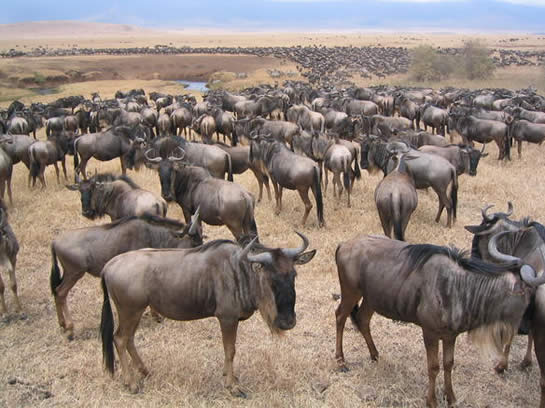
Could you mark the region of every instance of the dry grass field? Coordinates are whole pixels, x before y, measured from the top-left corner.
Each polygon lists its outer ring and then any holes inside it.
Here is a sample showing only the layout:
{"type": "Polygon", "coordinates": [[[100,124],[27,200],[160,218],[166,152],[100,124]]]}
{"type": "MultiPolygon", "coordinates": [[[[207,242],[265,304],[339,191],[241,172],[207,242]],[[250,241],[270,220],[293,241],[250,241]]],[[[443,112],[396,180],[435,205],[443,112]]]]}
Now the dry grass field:
{"type": "MultiPolygon", "coordinates": [[[[104,219],[93,222],[82,217],[79,195],[56,183],[53,168],[46,169],[47,189],[26,188],[27,169],[18,164],[13,178],[14,206],[10,208],[10,222],[20,242],[17,276],[24,314],[14,314],[12,294],[6,290],[9,314],[0,322],[0,407],[59,407],[64,406],[99,407],[130,406],[153,407],[418,407],[423,406],[427,377],[425,353],[420,329],[414,325],[402,324],[375,316],[371,327],[381,356],[378,362],[371,362],[362,336],[347,323],[345,334],[345,356],[351,370],[347,373],[337,373],[335,359],[335,309],[338,303],[332,295],[340,292],[333,255],[339,243],[358,234],[383,233],[372,197],[380,176],[365,173],[354,189],[351,208],[347,209],[345,200],[333,200],[331,186],[325,201],[326,228],[318,229],[314,208],[305,227],[299,225],[304,207],[295,192],[284,192],[284,211],[278,217],[273,214],[274,205],[265,198],[256,208],[256,218],[262,242],[271,246],[295,246],[299,241],[293,230],[304,231],[318,252],[312,262],[299,268],[296,282],[298,323],[294,329],[279,337],[272,337],[258,314],[239,326],[235,372],[248,395],[247,399],[234,398],[224,391],[222,383],[223,351],[219,326],[215,319],[187,322],[166,321],[158,324],[145,314],[136,336],[136,344],[151,373],[143,382],[140,394],[132,395],[122,385],[118,371],[112,381],[102,368],[101,344],[98,335],[102,298],[99,280],[86,275],[72,291],[68,301],[75,324],[75,340],[68,342],[59,329],[49,283],[51,263],[50,242],[64,230],[108,222],[104,219]]],[[[406,236],[411,243],[430,243],[470,248],[471,236],[462,226],[480,222],[480,209],[487,204],[496,204],[496,209],[504,211],[509,200],[514,204],[516,218],[528,215],[545,222],[544,147],[524,145],[522,161],[514,154],[512,162],[497,162],[497,147],[489,145],[490,156],[481,161],[477,177],[460,177],[458,220],[452,229],[445,228],[445,214],[439,225],[433,221],[437,207],[437,199],[434,193],[419,192],[419,205],[410,222],[406,236]]],[[[463,334],[457,341],[453,381],[459,407],[534,407],[539,401],[539,371],[535,364],[525,372],[516,367],[525,352],[526,337],[517,337],[513,345],[509,370],[501,377],[493,372],[493,362],[481,356],[463,334]]],[[[181,92],[169,82],[132,79],[128,81],[98,81],[72,84],[63,88],[63,95],[78,94],[89,96],[91,91],[99,91],[103,97],[112,97],[115,90],[144,86],[147,92],[154,90],[181,92]]],[[[150,170],[128,173],[141,186],[160,194],[158,175],[150,170]]],[[[101,163],[91,160],[88,170],[119,172],[119,162],[101,163]]],[[[208,239],[232,238],[226,228],[204,227],[208,239]]],[[[257,181],[248,173],[234,178],[257,195],[257,181]]],[[[534,83],[506,76],[500,87],[515,88],[534,83]]],[[[56,99],[59,95],[27,96],[25,102],[56,99]]],[[[182,218],[181,210],[174,204],[169,207],[169,217],[182,218]]],[[[69,182],[73,180],[72,158],[68,158],[69,182]]],[[[440,373],[437,392],[441,394],[443,381],[440,373]]],[[[473,88],[489,85],[473,83],[473,88]]]]}

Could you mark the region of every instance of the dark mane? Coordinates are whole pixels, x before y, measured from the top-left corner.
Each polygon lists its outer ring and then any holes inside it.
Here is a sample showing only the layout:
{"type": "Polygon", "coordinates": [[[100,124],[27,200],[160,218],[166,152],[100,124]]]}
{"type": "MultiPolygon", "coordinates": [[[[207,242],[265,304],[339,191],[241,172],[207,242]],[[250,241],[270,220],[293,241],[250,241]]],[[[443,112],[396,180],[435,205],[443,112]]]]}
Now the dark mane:
{"type": "Polygon", "coordinates": [[[129,216],[123,217],[103,226],[107,230],[114,228],[120,225],[125,224],[133,220],[141,220],[153,225],[155,225],[171,229],[183,229],[187,226],[185,224],[178,221],[170,218],[162,217],[150,214],[144,214],[140,216],[129,216]]]}
{"type": "Polygon", "coordinates": [[[111,173],[100,173],[90,179],[92,181],[101,183],[112,182],[116,181],[121,180],[125,182],[133,189],[140,189],[140,188],[132,179],[125,175],[115,175],[111,173]]]}
{"type": "Polygon", "coordinates": [[[485,262],[480,259],[467,257],[468,252],[465,250],[461,250],[455,247],[446,247],[429,244],[418,244],[416,245],[409,245],[401,250],[407,252],[408,257],[405,266],[406,270],[415,270],[420,269],[433,255],[441,255],[447,257],[462,267],[470,272],[491,277],[496,277],[506,272],[510,271],[513,267],[504,265],[485,262]]]}
{"type": "Polygon", "coordinates": [[[234,242],[230,240],[224,239],[216,239],[218,240],[213,240],[206,243],[200,246],[191,249],[187,252],[196,253],[203,252],[208,250],[217,248],[225,244],[229,244],[238,245],[234,242]]]}

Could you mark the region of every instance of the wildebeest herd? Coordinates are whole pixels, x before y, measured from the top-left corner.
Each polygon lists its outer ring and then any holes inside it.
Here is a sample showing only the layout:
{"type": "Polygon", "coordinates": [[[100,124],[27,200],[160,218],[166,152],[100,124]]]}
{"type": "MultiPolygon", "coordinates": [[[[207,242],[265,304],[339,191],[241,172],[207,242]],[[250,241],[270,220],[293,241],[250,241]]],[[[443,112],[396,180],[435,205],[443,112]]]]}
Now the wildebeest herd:
{"type": "MultiPolygon", "coordinates": [[[[362,334],[373,360],[379,356],[370,331],[373,312],[422,327],[430,377],[426,400],[428,406],[436,407],[435,382],[439,370],[438,341],[442,340],[445,391],[448,404],[456,402],[451,379],[455,342],[459,333],[470,332],[479,341],[492,344],[498,353],[495,370],[502,373],[506,369],[511,342],[518,329],[528,333],[528,351],[522,365],[530,365],[533,345],[542,374],[540,407],[545,407],[545,230],[535,219],[511,220],[513,209],[510,203],[506,214],[482,208],[482,224],[466,227],[474,236],[470,255],[453,247],[404,243],[410,218],[418,204],[418,190],[431,187],[438,196],[437,223],[445,208],[447,213],[447,227],[455,228],[460,174],[475,176],[487,142],[498,146],[498,160],[511,160],[511,145],[515,142],[541,143],[545,138],[545,99],[533,90],[376,88],[315,89],[301,82],[286,82],[282,87],[253,87],[235,95],[224,91],[209,92],[201,103],[186,95],[146,94],[141,90],[118,92],[113,100],[64,98],[50,105],[12,103],[4,113],[0,140],[5,167],[2,183],[9,186],[13,165],[21,160],[29,170],[29,180],[39,177],[46,189],[44,168],[74,154],[74,183],[66,187],[80,192],[82,215],[90,219],[110,215],[111,223],[64,232],[51,243],[52,265],[50,283],[59,323],[69,340],[75,337],[74,324],[66,303],[69,291],[86,272],[101,278],[104,295],[100,332],[105,366],[112,373],[115,367],[114,346],[119,356],[124,381],[132,392],[139,389],[136,372],[146,376],[149,372],[136,349],[134,338],[143,312],[148,306],[156,319],[192,320],[216,316],[220,324],[225,354],[226,386],[233,395],[244,396],[232,371],[238,323],[258,311],[273,333],[293,328],[296,322],[295,266],[311,261],[317,251],[306,251],[310,243],[304,233],[299,248],[271,248],[261,243],[255,202],[261,200],[263,183],[269,192],[269,180],[275,195],[275,213],[281,215],[283,190],[297,190],[304,205],[301,224],[305,225],[314,205],[317,221],[310,221],[317,228],[327,227],[328,214],[324,210],[328,172],[333,173],[334,199],[340,199],[344,191],[350,207],[350,192],[358,188],[361,168],[370,172],[382,171],[385,176],[375,189],[375,204],[386,236],[359,236],[339,244],[335,254],[342,299],[336,311],[337,339],[335,356],[341,372],[348,369],[343,353],[343,328],[348,315],[362,334]],[[143,166],[157,169],[162,198],[142,189],[125,172],[143,166]],[[122,174],[87,174],[86,164],[91,159],[110,160],[120,157],[122,174]],[[201,224],[226,225],[236,240],[205,241],[201,224]],[[250,169],[259,183],[259,200],[232,177],[250,169]],[[166,217],[167,202],[177,201],[183,212],[185,223],[166,217]],[[47,140],[37,140],[29,134],[46,126],[47,140]],[[117,309],[117,329],[115,331],[111,300],[117,309]],[[157,120],[162,116],[166,119],[161,126],[157,120]]],[[[9,272],[17,310],[20,309],[14,271],[19,244],[9,226],[5,204],[0,210],[0,255],[9,272]]],[[[2,313],[6,313],[2,284],[2,313]]]]}

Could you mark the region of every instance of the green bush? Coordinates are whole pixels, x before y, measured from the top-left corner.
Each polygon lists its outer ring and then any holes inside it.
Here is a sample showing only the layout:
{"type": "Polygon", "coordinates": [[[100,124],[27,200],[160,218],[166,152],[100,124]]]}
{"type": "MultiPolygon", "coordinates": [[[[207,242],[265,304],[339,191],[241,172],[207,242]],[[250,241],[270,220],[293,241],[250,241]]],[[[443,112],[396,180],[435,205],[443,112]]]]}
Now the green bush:
{"type": "Polygon", "coordinates": [[[38,72],[34,72],[34,76],[33,79],[35,83],[39,85],[45,83],[46,79],[44,75],[38,72]]]}
{"type": "Polygon", "coordinates": [[[493,74],[495,69],[495,66],[492,60],[489,56],[489,52],[487,48],[477,40],[470,40],[465,43],[463,49],[462,53],[464,73],[465,77],[472,80],[475,79],[481,79],[486,78],[493,74]]]}

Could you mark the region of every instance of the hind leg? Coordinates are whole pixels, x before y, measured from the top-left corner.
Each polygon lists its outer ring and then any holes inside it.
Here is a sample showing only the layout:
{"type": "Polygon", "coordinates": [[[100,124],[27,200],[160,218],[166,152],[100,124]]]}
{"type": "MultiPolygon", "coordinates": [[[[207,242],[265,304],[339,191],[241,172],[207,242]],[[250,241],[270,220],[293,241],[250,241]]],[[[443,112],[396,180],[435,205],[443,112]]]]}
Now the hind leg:
{"type": "Polygon", "coordinates": [[[7,309],[6,308],[5,299],[4,295],[5,287],[2,279],[0,275],[0,317],[3,317],[5,314],[7,309]]]}
{"type": "Polygon", "coordinates": [[[302,225],[304,226],[308,217],[309,214],[312,208],[313,207],[311,202],[310,201],[308,194],[309,189],[307,188],[305,189],[299,189],[297,190],[305,206],[305,210],[304,215],[302,221],[302,225]]]}
{"type": "Polygon", "coordinates": [[[16,266],[15,260],[12,261],[8,260],[5,262],[5,266],[8,271],[9,276],[10,280],[10,288],[14,296],[15,306],[16,304],[16,311],[17,313],[21,311],[21,305],[17,290],[17,285],[15,271],[15,264],[16,266]]]}
{"type": "MultiPolygon", "coordinates": [[[[127,311],[118,307],[119,321],[119,325],[114,335],[114,341],[118,354],[122,371],[123,380],[124,384],[128,386],[130,391],[133,393],[138,393],[138,386],[130,368],[127,351],[133,359],[133,354],[137,355],[137,359],[134,364],[138,367],[141,360],[136,351],[134,344],[134,336],[143,312],[145,308],[141,308],[137,310],[132,309],[127,311]]],[[[142,364],[139,368],[147,371],[142,364]]]]}
{"type": "Polygon", "coordinates": [[[54,162],[53,164],[55,169],[56,174],[57,184],[60,184],[59,169],[57,163],[58,162],[54,162]]]}
{"type": "MultiPolygon", "coordinates": [[[[11,175],[10,175],[7,180],[7,191],[11,207],[12,206],[13,206],[12,194],[11,185],[11,175]]],[[[2,195],[3,197],[3,194],[2,195]]]]}
{"type": "Polygon", "coordinates": [[[349,370],[346,366],[343,349],[343,337],[344,329],[347,317],[349,316],[355,306],[361,298],[361,295],[352,291],[344,290],[341,282],[341,301],[335,312],[336,320],[336,351],[335,356],[339,370],[344,372],[349,370]]]}
{"type": "Polygon", "coordinates": [[[371,359],[375,361],[378,359],[379,354],[377,350],[371,335],[370,328],[370,322],[372,317],[375,311],[367,305],[364,298],[355,318],[358,328],[360,332],[363,336],[367,344],[371,359]]]}
{"type": "Polygon", "coordinates": [[[533,337],[531,329],[528,335],[528,339],[527,350],[524,358],[520,364],[520,369],[524,369],[532,365],[532,357],[533,337]]]}
{"type": "MultiPolygon", "coordinates": [[[[45,164],[40,166],[39,174],[39,178],[42,185],[42,189],[45,189],[46,187],[45,174],[45,164]]],[[[57,172],[57,180],[58,178],[58,168],[55,164],[55,168],[57,172]]]]}
{"type": "Polygon", "coordinates": [[[67,303],[67,297],[70,291],[74,286],[84,275],[86,271],[78,271],[76,268],[72,268],[68,265],[62,264],[64,272],[61,284],[54,290],[54,298],[57,314],[59,324],[64,331],[68,340],[73,340],[74,336],[74,325],[67,303]]]}

